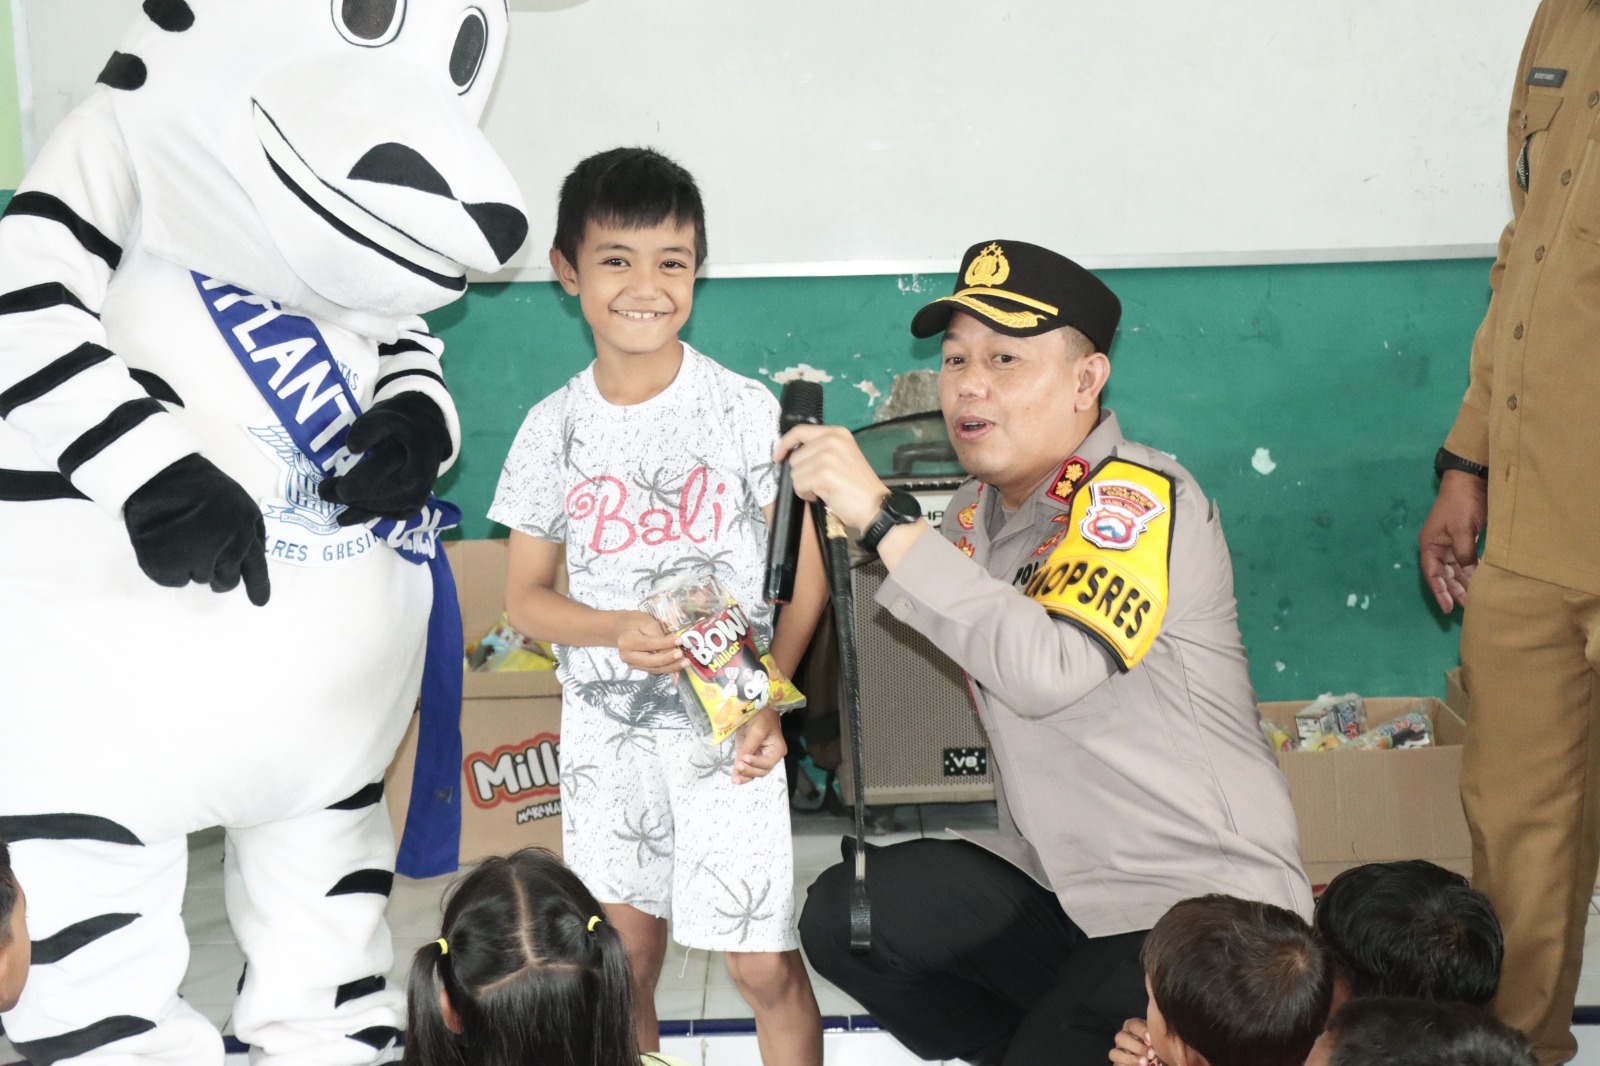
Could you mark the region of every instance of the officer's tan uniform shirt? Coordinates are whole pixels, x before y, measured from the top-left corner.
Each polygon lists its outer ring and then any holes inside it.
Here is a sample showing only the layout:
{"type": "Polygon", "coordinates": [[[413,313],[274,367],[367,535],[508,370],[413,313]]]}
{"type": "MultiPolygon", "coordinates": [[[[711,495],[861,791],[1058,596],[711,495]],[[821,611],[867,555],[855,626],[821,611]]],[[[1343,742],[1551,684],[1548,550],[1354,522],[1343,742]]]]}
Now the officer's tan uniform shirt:
{"type": "Polygon", "coordinates": [[[1600,7],[1589,8],[1586,0],[1547,0],[1536,14],[1520,64],[1507,131],[1514,218],[1503,233],[1490,279],[1494,294],[1472,349],[1470,385],[1445,446],[1452,452],[1489,467],[1489,518],[1485,561],[1521,575],[1600,595],[1600,332],[1600,7]],[[1518,180],[1519,159],[1525,161],[1527,191],[1518,180]]]}
{"type": "Polygon", "coordinates": [[[1276,903],[1310,918],[1312,897],[1299,861],[1297,830],[1284,779],[1259,730],[1255,701],[1238,632],[1231,564],[1217,516],[1191,476],[1163,453],[1124,440],[1110,412],[1074,453],[1092,468],[1113,455],[1162,471],[1175,480],[1170,603],[1155,645],[1131,671],[1119,674],[1108,653],[1074,625],[1054,619],[1019,590],[1040,545],[1063,527],[1051,520],[1070,508],[1048,495],[1050,478],[1008,517],[995,491],[969,480],[946,509],[940,537],[922,536],[879,589],[878,602],[929,638],[967,671],[994,757],[1001,820],[999,835],[968,835],[1056,892],[1066,913],[1091,937],[1148,929],[1174,902],[1214,891],[1276,903]],[[977,500],[972,530],[961,528],[960,512],[977,500]],[[964,538],[974,551],[970,559],[954,542],[964,538]]]}

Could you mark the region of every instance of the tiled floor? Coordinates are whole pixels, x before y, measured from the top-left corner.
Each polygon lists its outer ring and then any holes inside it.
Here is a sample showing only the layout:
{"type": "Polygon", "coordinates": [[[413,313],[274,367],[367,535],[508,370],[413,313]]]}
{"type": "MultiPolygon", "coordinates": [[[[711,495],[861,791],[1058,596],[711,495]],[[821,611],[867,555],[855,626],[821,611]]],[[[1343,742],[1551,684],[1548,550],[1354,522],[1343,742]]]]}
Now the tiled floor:
{"type": "MultiPolygon", "coordinates": [[[[185,902],[185,920],[191,936],[192,956],[182,995],[227,1032],[234,991],[244,962],[228,926],[221,899],[222,832],[208,831],[191,838],[189,887],[185,902]]],[[[719,955],[671,946],[656,997],[664,1031],[683,1032],[692,1023],[721,1019],[749,1019],[752,1014],[737,992],[719,955]]],[[[850,1019],[866,1015],[858,1003],[812,973],[820,1009],[831,1026],[824,1045],[827,1066],[911,1066],[918,1061],[884,1033],[847,1030],[850,1019]]],[[[389,979],[403,988],[412,952],[438,935],[440,897],[450,877],[418,881],[398,877],[387,912],[395,943],[395,963],[389,979]]],[[[995,816],[992,804],[896,807],[892,822],[872,838],[882,844],[924,836],[944,836],[949,828],[992,828],[995,816]]],[[[850,831],[849,819],[820,814],[794,816],[796,899],[819,873],[839,859],[839,838],[850,831]]],[[[663,1048],[699,1066],[748,1066],[758,1061],[753,1035],[694,1033],[664,1038],[663,1048]]],[[[1600,1006],[1600,920],[1589,924],[1578,1003],[1600,1006]]],[[[1580,1029],[1579,1066],[1600,1066],[1600,1026],[1580,1029]]],[[[10,1045],[0,1038],[0,1064],[17,1059],[10,1045]]],[[[230,1066],[243,1066],[244,1057],[230,1056],[230,1066]]]]}

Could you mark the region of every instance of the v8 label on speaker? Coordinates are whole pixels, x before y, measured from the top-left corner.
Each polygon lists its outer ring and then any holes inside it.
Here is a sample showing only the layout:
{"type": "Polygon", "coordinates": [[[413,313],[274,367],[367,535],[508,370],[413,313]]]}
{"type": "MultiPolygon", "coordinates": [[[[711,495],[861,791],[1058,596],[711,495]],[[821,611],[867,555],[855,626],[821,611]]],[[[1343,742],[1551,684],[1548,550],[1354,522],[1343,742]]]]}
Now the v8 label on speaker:
{"type": "Polygon", "coordinates": [[[983,747],[961,747],[943,749],[943,772],[946,777],[982,776],[987,774],[987,749],[983,747]]]}

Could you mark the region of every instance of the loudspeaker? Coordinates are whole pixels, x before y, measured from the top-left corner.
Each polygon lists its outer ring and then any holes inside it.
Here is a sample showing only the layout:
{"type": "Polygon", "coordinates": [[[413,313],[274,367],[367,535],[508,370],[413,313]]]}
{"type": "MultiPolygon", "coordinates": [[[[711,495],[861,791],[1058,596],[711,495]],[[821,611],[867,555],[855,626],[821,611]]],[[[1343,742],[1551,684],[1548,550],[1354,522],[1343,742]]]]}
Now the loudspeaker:
{"type": "MultiPolygon", "coordinates": [[[[888,574],[881,561],[874,559],[852,568],[856,639],[862,684],[861,719],[865,796],[867,805],[987,801],[995,798],[987,738],[979,724],[963,671],[927,639],[880,607],[873,598],[888,574]]],[[[838,773],[846,802],[854,803],[855,790],[846,753],[838,773]]],[[[840,699],[843,742],[848,745],[850,724],[840,699]]]]}

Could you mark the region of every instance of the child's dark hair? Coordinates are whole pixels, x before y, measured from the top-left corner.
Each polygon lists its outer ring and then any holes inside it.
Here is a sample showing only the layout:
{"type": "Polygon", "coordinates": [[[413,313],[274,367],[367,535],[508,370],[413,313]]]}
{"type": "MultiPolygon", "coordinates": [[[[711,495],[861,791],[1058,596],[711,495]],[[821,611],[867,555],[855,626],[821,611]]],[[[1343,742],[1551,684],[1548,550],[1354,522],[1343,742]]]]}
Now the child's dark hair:
{"type": "Polygon", "coordinates": [[[9,848],[5,840],[0,839],[0,946],[4,946],[8,943],[10,935],[10,920],[18,895],[18,884],[10,865],[9,848]]]}
{"type": "Polygon", "coordinates": [[[1501,928],[1489,900],[1458,874],[1421,859],[1363,865],[1341,873],[1328,884],[1317,905],[1313,924],[1331,951],[1354,996],[1399,996],[1487,1005],[1497,991],[1504,946],[1501,928]]]}
{"type": "Polygon", "coordinates": [[[455,885],[445,905],[442,939],[418,949],[411,968],[408,991],[408,1033],[403,1063],[409,1066],[638,1066],[640,1055],[633,1026],[631,976],[625,949],[616,931],[604,921],[602,908],[579,878],[548,850],[527,847],[508,856],[489,858],[455,885]],[[439,1001],[442,986],[460,1023],[459,1034],[447,1026],[439,1001]]]}
{"type": "Polygon", "coordinates": [[[704,210],[700,191],[688,171],[664,155],[648,148],[624,147],[602,152],[582,160],[564,180],[560,193],[554,245],[569,264],[576,264],[578,248],[590,221],[629,229],[651,227],[668,222],[693,226],[695,233],[695,268],[704,263],[707,253],[704,210]]]}
{"type": "Polygon", "coordinates": [[[1170,1030],[1209,1061],[1230,1066],[1301,1066],[1326,1021],[1332,994],[1332,962],[1306,922],[1293,912],[1270,904],[1214,894],[1178,902],[1156,923],[1143,943],[1141,957],[1155,1003],[1170,1030]]]}
{"type": "Polygon", "coordinates": [[[1536,1066],[1537,1060],[1525,1037],[1480,1008],[1457,1002],[1429,1001],[1411,998],[1372,997],[1348,1001],[1329,1021],[1328,1029],[1333,1043],[1330,1066],[1389,1066],[1400,1061],[1410,1066],[1536,1066]]]}

